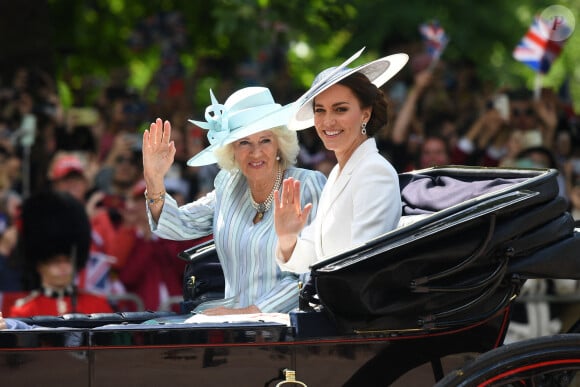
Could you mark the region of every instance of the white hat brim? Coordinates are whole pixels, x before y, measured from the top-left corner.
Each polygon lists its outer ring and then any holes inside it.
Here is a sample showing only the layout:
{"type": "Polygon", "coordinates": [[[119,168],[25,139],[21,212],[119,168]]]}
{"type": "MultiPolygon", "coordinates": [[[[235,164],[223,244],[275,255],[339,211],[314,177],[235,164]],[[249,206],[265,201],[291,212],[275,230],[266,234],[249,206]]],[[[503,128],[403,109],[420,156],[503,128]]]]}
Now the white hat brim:
{"type": "Polygon", "coordinates": [[[187,162],[187,166],[195,167],[217,163],[214,153],[216,149],[246,137],[257,133],[281,126],[286,127],[291,116],[295,109],[293,102],[273,111],[248,125],[230,133],[231,134],[218,143],[210,145],[191,158],[187,162]]]}
{"type": "Polygon", "coordinates": [[[360,72],[367,76],[375,86],[380,87],[394,76],[405,66],[409,59],[409,55],[402,53],[398,53],[375,60],[352,69],[348,69],[337,74],[331,74],[329,78],[320,80],[297,100],[297,107],[288,124],[288,128],[292,130],[301,130],[314,126],[314,114],[312,104],[315,97],[341,80],[357,72],[360,72]]]}

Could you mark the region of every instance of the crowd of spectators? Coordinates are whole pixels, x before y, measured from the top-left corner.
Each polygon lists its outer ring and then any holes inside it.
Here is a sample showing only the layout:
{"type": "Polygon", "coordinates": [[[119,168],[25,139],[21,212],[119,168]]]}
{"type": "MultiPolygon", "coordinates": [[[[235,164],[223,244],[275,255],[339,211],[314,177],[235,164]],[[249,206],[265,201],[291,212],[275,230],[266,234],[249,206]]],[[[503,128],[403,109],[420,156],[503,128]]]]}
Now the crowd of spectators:
{"type": "Polygon", "coordinates": [[[142,304],[133,305],[119,304],[118,309],[143,307],[148,310],[177,307],[169,304],[171,297],[182,295],[182,278],[185,262],[176,258],[178,253],[194,245],[196,241],[177,242],[162,240],[151,233],[146,216],[142,169],[141,138],[142,128],[156,115],[171,118],[176,122],[174,133],[178,150],[174,169],[166,179],[167,191],[183,204],[213,189],[214,168],[185,168],[187,159],[205,146],[200,128],[185,128],[191,111],[178,110],[184,103],[175,103],[172,111],[167,111],[167,105],[151,105],[123,84],[117,76],[112,76],[109,85],[101,90],[96,103],[86,103],[81,92],[76,95],[72,108],[61,105],[54,80],[39,70],[24,68],[18,70],[10,83],[1,86],[0,97],[0,292],[29,291],[22,268],[21,259],[15,252],[19,229],[19,207],[26,198],[39,192],[50,190],[68,193],[84,204],[91,223],[92,235],[90,254],[86,267],[78,273],[77,284],[81,289],[116,297],[129,293],[136,295],[142,304]]]}
{"type": "MultiPolygon", "coordinates": [[[[141,132],[157,117],[170,119],[173,124],[172,136],[177,147],[176,162],[166,178],[166,188],[181,204],[191,201],[212,190],[217,166],[196,168],[186,167],[186,161],[207,145],[204,131],[186,121],[204,115],[195,110],[188,95],[193,92],[186,87],[171,95],[159,95],[159,102],[151,103],[125,85],[126,73],[111,76],[108,84],[93,92],[99,95],[95,102],[88,102],[84,92],[75,93],[72,107],[65,108],[60,102],[54,79],[41,71],[22,67],[10,81],[0,85],[0,291],[27,290],[17,279],[18,263],[12,253],[18,231],[18,208],[23,199],[34,192],[49,189],[68,192],[84,203],[91,222],[93,234],[90,259],[83,273],[79,274],[79,286],[109,295],[129,292],[137,294],[143,299],[147,309],[158,310],[169,297],[181,294],[181,277],[184,263],[175,258],[177,253],[193,245],[197,241],[173,242],[161,240],[149,232],[144,206],[141,155],[141,132]]],[[[411,65],[383,88],[388,97],[393,119],[377,140],[380,150],[400,172],[448,164],[518,167],[550,167],[560,170],[561,194],[567,199],[574,218],[580,220],[580,141],[577,118],[568,99],[557,90],[543,89],[538,99],[531,91],[518,85],[496,88],[480,80],[472,63],[440,63],[432,67],[422,53],[411,54],[411,65]]],[[[299,133],[301,148],[297,165],[328,173],[335,162],[331,153],[325,150],[315,133],[307,130],[299,133]]],[[[218,95],[228,95],[232,90],[213,90],[218,95]]]]}
{"type": "Polygon", "coordinates": [[[536,97],[535,92],[520,85],[497,87],[489,86],[478,78],[472,65],[468,63],[448,64],[442,61],[432,69],[423,55],[417,55],[411,62],[408,81],[399,80],[400,84],[391,84],[391,92],[402,89],[406,92],[392,108],[397,109],[397,116],[382,142],[385,156],[391,158],[399,172],[447,164],[495,167],[521,167],[554,168],[560,171],[560,194],[568,200],[572,213],[578,215],[573,193],[575,186],[579,183],[580,169],[576,168],[580,155],[580,136],[577,116],[567,95],[562,93],[566,90],[541,89],[536,97]]]}

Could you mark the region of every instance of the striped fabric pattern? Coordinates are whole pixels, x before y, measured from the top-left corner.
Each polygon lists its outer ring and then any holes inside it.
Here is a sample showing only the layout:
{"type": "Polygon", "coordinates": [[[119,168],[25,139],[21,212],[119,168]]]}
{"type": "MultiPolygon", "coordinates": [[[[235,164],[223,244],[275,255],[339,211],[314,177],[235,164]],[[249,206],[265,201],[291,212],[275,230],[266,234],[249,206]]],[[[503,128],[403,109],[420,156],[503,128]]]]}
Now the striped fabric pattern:
{"type": "MultiPolygon", "coordinates": [[[[285,313],[296,307],[298,302],[298,277],[293,273],[281,272],[275,260],[274,253],[277,239],[273,223],[273,210],[266,211],[262,221],[254,225],[253,221],[256,211],[251,204],[247,181],[240,172],[231,173],[221,170],[215,180],[215,189],[203,198],[178,208],[174,199],[167,195],[161,216],[157,225],[150,220],[153,231],[162,238],[181,240],[195,239],[213,233],[217,252],[221,262],[225,278],[225,299],[207,302],[199,306],[197,310],[202,310],[209,307],[222,306],[238,308],[255,305],[263,312],[274,312],[285,313]]],[[[319,197],[327,178],[321,172],[289,167],[284,174],[284,179],[291,176],[301,181],[302,205],[312,203],[313,207],[308,224],[314,218],[318,204],[319,197]]]]}

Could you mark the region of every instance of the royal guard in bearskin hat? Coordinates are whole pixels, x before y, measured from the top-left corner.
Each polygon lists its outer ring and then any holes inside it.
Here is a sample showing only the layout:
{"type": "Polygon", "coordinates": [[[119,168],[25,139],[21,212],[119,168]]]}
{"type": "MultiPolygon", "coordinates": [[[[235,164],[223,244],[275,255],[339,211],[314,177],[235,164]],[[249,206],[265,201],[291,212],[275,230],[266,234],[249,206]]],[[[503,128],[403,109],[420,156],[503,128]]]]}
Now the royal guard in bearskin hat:
{"type": "Polygon", "coordinates": [[[91,230],[88,216],[82,203],[67,193],[51,191],[32,195],[23,202],[19,226],[20,230],[18,253],[30,275],[29,285],[32,290],[29,295],[16,301],[8,317],[29,317],[37,315],[61,315],[71,313],[82,313],[87,314],[113,311],[105,297],[80,291],[75,286],[75,275],[85,264],[88,258],[91,234],[91,230]]]}

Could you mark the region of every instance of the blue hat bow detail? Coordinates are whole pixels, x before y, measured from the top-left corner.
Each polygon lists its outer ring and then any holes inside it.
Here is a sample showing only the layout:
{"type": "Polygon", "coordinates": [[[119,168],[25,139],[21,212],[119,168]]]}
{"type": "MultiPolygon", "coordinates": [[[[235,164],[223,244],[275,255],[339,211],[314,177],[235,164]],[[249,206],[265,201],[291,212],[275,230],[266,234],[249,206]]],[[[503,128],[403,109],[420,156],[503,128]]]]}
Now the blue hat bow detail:
{"type": "Polygon", "coordinates": [[[208,130],[207,136],[210,145],[189,160],[187,165],[194,166],[206,165],[216,162],[213,151],[218,148],[255,133],[277,127],[286,125],[288,121],[293,105],[282,106],[274,101],[269,89],[264,87],[247,87],[232,93],[223,104],[219,103],[210,89],[211,104],[205,110],[204,121],[187,120],[203,129],[208,130]]]}
{"type": "Polygon", "coordinates": [[[226,107],[218,102],[212,90],[210,90],[211,104],[206,108],[204,117],[207,122],[193,121],[192,122],[204,129],[208,130],[207,137],[210,144],[216,144],[228,136],[230,132],[228,116],[228,111],[226,107]]]}

